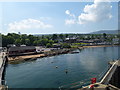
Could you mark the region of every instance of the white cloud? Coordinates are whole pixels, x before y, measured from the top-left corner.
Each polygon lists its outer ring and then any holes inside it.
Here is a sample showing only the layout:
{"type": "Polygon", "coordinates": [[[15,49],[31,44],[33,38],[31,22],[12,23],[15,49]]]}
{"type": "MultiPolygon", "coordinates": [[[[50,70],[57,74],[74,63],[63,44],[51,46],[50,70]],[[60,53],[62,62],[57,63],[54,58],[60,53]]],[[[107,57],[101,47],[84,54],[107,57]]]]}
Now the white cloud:
{"type": "Polygon", "coordinates": [[[64,12],[69,15],[71,13],[69,12],[71,11],[67,10],[64,12]]]}
{"type": "Polygon", "coordinates": [[[65,20],[65,22],[66,25],[72,24],[75,24],[76,23],[74,19],[69,19],[65,20]]]}
{"type": "Polygon", "coordinates": [[[65,12],[68,16],[69,14],[69,19],[66,19],[65,22],[66,25],[73,24],[77,23],[76,22],[76,18],[74,14],[71,14],[69,10],[66,10],[65,12]]]}
{"type": "Polygon", "coordinates": [[[110,4],[109,0],[94,0],[94,3],[90,5],[86,5],[83,11],[85,12],[83,13],[81,13],[79,17],[78,15],[78,23],[80,24],[84,24],[88,22],[94,22],[101,21],[112,18],[112,16],[110,12],[112,7],[110,4]]]}
{"type": "Polygon", "coordinates": [[[66,10],[65,13],[71,17],[75,18],[75,15],[73,14],[68,10],[66,10]]]}
{"type": "Polygon", "coordinates": [[[45,24],[45,23],[39,20],[33,19],[26,19],[22,20],[18,22],[9,23],[8,26],[8,31],[12,31],[15,32],[16,31],[17,32],[23,30],[36,29],[41,29],[52,28],[53,26],[49,24],[45,24]]]}

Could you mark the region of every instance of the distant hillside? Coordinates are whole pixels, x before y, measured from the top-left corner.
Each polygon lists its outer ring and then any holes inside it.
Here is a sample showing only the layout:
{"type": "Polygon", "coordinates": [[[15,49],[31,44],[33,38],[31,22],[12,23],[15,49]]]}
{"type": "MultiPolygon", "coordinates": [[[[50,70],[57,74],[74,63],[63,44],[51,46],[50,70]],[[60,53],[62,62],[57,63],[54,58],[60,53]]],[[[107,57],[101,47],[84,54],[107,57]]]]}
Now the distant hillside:
{"type": "Polygon", "coordinates": [[[92,32],[88,34],[104,34],[102,33],[111,34],[118,34],[118,31],[119,31],[120,34],[120,30],[100,30],[101,31],[92,32]]]}

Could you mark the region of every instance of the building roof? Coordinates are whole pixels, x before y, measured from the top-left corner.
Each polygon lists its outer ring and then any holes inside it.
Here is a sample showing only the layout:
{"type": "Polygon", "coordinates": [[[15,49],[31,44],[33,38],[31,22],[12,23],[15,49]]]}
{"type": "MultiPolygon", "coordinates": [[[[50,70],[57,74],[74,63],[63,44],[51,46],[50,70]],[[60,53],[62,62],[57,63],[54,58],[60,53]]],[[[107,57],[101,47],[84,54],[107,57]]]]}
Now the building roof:
{"type": "Polygon", "coordinates": [[[36,49],[35,46],[21,46],[19,47],[10,47],[8,51],[12,51],[25,50],[36,49]]]}

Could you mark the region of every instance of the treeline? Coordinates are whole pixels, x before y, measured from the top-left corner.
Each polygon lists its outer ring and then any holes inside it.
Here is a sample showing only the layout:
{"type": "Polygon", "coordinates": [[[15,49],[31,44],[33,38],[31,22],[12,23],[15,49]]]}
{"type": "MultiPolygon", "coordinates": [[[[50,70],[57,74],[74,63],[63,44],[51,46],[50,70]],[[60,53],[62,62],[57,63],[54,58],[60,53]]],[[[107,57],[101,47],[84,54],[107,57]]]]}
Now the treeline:
{"type": "Polygon", "coordinates": [[[2,46],[5,47],[9,44],[14,44],[18,46],[21,45],[34,46],[32,45],[37,46],[37,45],[42,46],[51,47],[54,45],[52,44],[59,43],[63,45],[63,47],[69,47],[69,45],[65,43],[65,39],[68,38],[75,38],[79,40],[88,40],[99,39],[103,39],[101,40],[112,42],[112,39],[115,38],[119,38],[120,36],[119,34],[105,34],[107,33],[99,34],[53,34],[37,35],[33,35],[21,34],[11,33],[6,34],[8,35],[3,35],[2,33],[2,46]]]}
{"type": "Polygon", "coordinates": [[[58,43],[58,39],[64,40],[67,36],[68,38],[68,36],[66,33],[65,35],[61,34],[57,35],[57,34],[44,35],[38,36],[33,35],[21,34],[21,35],[14,33],[9,33],[6,35],[2,35],[2,46],[5,47],[9,44],[14,44],[18,46],[21,45],[33,46],[34,44],[35,46],[38,45],[42,46],[53,47],[51,46],[55,43],[58,43]]]}

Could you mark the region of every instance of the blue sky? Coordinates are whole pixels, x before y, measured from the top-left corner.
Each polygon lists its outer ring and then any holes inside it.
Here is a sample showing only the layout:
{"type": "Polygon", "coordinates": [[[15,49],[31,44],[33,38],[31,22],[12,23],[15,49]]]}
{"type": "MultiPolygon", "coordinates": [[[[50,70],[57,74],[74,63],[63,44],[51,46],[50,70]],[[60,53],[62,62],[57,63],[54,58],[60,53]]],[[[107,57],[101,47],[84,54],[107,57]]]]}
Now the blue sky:
{"type": "MultiPolygon", "coordinates": [[[[118,14],[117,10],[118,10],[117,4],[119,3],[115,2],[71,2],[6,2],[2,3],[1,1],[0,6],[3,9],[0,9],[1,15],[2,15],[0,19],[2,20],[1,25],[0,32],[6,34],[6,33],[15,32],[15,33],[19,32],[27,34],[40,34],[59,33],[86,33],[101,30],[116,30],[118,27],[118,14]]],[[[96,0],[94,1],[98,1],[100,0],[96,0]]]]}

